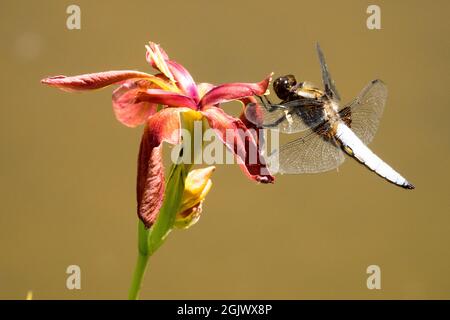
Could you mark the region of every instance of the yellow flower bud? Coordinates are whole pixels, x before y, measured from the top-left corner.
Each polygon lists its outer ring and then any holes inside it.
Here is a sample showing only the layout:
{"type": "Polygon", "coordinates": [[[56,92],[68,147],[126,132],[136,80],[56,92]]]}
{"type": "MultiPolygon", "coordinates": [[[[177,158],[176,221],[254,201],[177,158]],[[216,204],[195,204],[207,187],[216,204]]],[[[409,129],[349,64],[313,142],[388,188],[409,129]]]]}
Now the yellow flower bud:
{"type": "Polygon", "coordinates": [[[206,197],[212,186],[212,182],[210,178],[215,168],[214,166],[204,168],[191,170],[188,175],[185,181],[185,187],[180,208],[176,216],[174,226],[177,228],[185,229],[195,224],[199,220],[202,209],[202,204],[206,197]]]}

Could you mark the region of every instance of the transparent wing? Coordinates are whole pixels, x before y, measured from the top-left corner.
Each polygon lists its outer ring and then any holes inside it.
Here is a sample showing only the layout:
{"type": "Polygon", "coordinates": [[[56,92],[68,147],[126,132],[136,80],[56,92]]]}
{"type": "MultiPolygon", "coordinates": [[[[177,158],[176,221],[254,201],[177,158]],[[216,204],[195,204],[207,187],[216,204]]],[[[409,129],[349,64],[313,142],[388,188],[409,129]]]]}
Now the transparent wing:
{"type": "Polygon", "coordinates": [[[265,106],[255,103],[248,104],[245,109],[245,115],[248,120],[258,126],[261,127],[281,131],[279,132],[290,134],[305,131],[323,122],[323,110],[317,101],[310,101],[306,100],[299,100],[291,101],[278,105],[271,105],[265,106]]]}
{"type": "Polygon", "coordinates": [[[325,91],[329,98],[334,99],[332,100],[340,101],[340,96],[335,86],[333,79],[332,79],[327,66],[324,55],[319,44],[317,42],[316,47],[317,53],[319,58],[320,66],[321,64],[322,77],[325,91]]]}
{"type": "Polygon", "coordinates": [[[279,151],[274,153],[270,156],[268,161],[271,171],[290,174],[313,173],[325,172],[336,168],[344,162],[345,158],[343,152],[334,140],[326,138],[311,130],[305,137],[294,140],[282,146],[279,151]]]}
{"type": "Polygon", "coordinates": [[[373,80],[364,88],[356,99],[342,108],[339,113],[343,119],[351,128],[354,132],[365,144],[369,144],[373,139],[379,125],[387,98],[387,86],[380,80],[373,80]]]}

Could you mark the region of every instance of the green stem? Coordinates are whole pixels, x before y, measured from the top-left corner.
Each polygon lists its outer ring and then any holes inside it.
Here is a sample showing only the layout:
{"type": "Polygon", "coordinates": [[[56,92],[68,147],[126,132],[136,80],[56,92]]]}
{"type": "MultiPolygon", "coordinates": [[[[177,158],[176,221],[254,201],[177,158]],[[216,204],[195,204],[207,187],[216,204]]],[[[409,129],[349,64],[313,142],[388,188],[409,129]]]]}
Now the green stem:
{"type": "MultiPolygon", "coordinates": [[[[129,299],[134,301],[138,299],[142,282],[150,256],[161,246],[172,229],[175,221],[176,215],[180,206],[184,190],[186,177],[192,165],[194,157],[189,164],[180,163],[172,165],[166,184],[164,199],[163,203],[157,218],[153,226],[148,230],[140,220],[138,227],[138,248],[139,253],[129,293],[129,299]]],[[[190,131],[193,137],[194,122],[186,120],[182,112],[180,118],[181,127],[190,131]]],[[[189,150],[194,150],[191,145],[189,150]]],[[[191,144],[194,143],[192,139],[191,144]]]]}
{"type": "Polygon", "coordinates": [[[130,300],[137,300],[139,296],[139,292],[141,288],[142,282],[145,272],[147,268],[148,261],[150,256],[139,253],[131,285],[128,298],[130,300]]]}
{"type": "Polygon", "coordinates": [[[132,280],[131,286],[129,292],[129,300],[136,300],[138,299],[142,281],[145,273],[150,255],[148,249],[147,241],[149,232],[146,228],[142,221],[139,220],[138,227],[138,256],[136,265],[132,280]]]}
{"type": "Polygon", "coordinates": [[[165,198],[157,219],[154,224],[150,229],[146,229],[142,221],[139,221],[138,230],[138,257],[129,293],[129,300],[137,300],[138,298],[141,285],[150,256],[160,247],[172,229],[175,219],[176,214],[180,205],[184,188],[184,182],[186,175],[186,168],[184,164],[172,165],[172,168],[166,186],[165,198]]]}

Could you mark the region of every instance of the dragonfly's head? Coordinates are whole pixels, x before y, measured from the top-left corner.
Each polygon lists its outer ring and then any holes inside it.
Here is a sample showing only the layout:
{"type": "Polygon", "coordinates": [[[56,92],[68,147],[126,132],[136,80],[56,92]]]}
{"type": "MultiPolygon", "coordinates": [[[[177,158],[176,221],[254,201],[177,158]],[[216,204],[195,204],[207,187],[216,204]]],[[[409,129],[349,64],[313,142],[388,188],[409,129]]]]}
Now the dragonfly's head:
{"type": "Polygon", "coordinates": [[[291,90],[297,83],[296,78],[292,75],[285,75],[287,76],[278,77],[273,83],[273,88],[276,94],[280,99],[285,100],[290,96],[291,90]]]}

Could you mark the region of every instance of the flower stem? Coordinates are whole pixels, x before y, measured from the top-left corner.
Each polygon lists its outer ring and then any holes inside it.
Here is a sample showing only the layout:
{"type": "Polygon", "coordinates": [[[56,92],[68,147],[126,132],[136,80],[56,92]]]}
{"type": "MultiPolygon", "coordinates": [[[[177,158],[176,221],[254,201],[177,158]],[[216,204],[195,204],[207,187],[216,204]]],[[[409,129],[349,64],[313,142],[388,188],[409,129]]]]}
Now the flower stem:
{"type": "Polygon", "coordinates": [[[138,299],[142,281],[145,273],[150,255],[148,249],[147,240],[149,231],[145,227],[142,221],[139,220],[138,229],[138,256],[132,280],[131,286],[129,292],[129,300],[136,300],[138,299]]]}
{"type": "Polygon", "coordinates": [[[139,293],[144,275],[147,268],[148,261],[150,256],[139,253],[138,256],[136,265],[129,293],[128,299],[131,300],[137,300],[139,296],[139,293]]]}
{"type": "Polygon", "coordinates": [[[173,165],[166,185],[165,199],[161,208],[157,219],[154,225],[148,230],[141,221],[139,221],[138,230],[138,257],[129,293],[129,300],[137,300],[139,296],[139,292],[141,285],[147,266],[149,258],[162,244],[172,229],[175,219],[176,214],[179,208],[184,188],[184,182],[187,174],[185,164],[173,165]]]}
{"type": "MultiPolygon", "coordinates": [[[[162,245],[166,238],[173,228],[175,222],[175,218],[180,206],[185,186],[185,180],[192,165],[195,155],[193,155],[192,161],[187,164],[181,162],[177,164],[172,165],[166,185],[164,199],[163,203],[157,218],[153,226],[148,230],[140,220],[138,227],[138,257],[129,293],[129,300],[138,300],[140,289],[150,256],[162,245]]],[[[193,119],[181,112],[180,117],[180,123],[181,127],[186,129],[191,132],[191,136],[193,136],[194,124],[193,119]]],[[[200,114],[193,114],[197,117],[200,117],[200,114]]],[[[191,145],[189,150],[194,150],[191,145]]]]}

